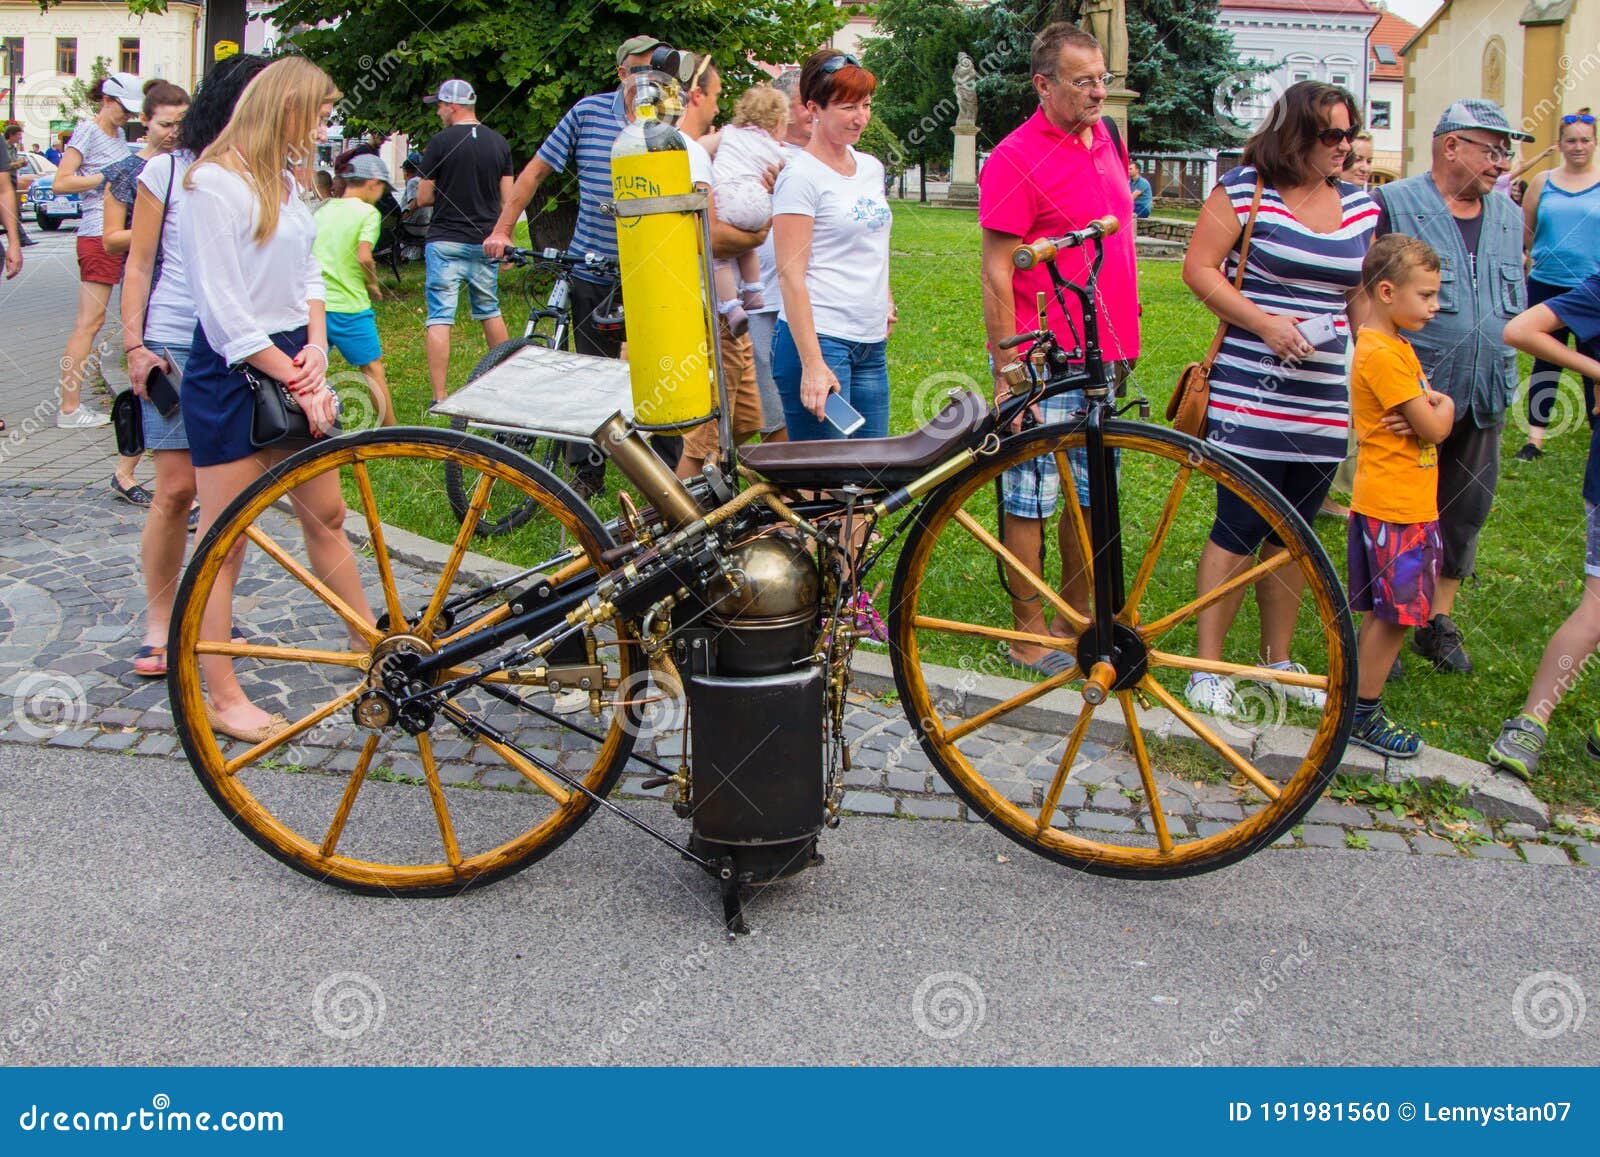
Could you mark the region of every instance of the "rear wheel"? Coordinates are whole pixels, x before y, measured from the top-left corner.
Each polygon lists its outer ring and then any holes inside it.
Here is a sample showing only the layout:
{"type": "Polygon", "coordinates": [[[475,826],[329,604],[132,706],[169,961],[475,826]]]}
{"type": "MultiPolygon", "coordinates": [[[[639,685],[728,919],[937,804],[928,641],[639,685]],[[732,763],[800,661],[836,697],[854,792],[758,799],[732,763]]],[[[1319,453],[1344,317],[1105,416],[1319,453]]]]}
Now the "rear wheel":
{"type": "MultiPolygon", "coordinates": [[[[247,488],[225,511],[197,549],[177,594],[169,643],[169,685],[175,728],[198,778],[227,818],[262,849],[305,875],[352,890],[397,895],[449,895],[514,873],[553,851],[593,814],[594,805],[563,776],[604,797],[629,758],[641,718],[625,688],[638,684],[641,656],[629,636],[609,627],[587,630],[547,658],[461,687],[442,705],[421,691],[421,714],[402,715],[391,676],[410,662],[511,618],[510,591],[468,607],[463,597],[480,588],[461,577],[474,524],[499,488],[514,490],[551,528],[548,545],[567,544],[533,569],[556,595],[593,585],[612,540],[591,510],[557,480],[495,443],[434,429],[378,430],[342,437],[297,454],[247,488]],[[386,509],[406,506],[443,461],[453,461],[477,479],[466,519],[441,563],[407,566],[385,546],[386,509]],[[366,537],[354,555],[363,597],[379,617],[374,624],[332,589],[348,581],[320,578],[288,510],[295,489],[332,472],[340,477],[353,535],[366,537]],[[287,730],[256,743],[229,738],[207,716],[201,658],[231,657],[239,683],[253,702],[290,720],[287,730]],[[203,638],[202,616],[227,555],[234,548],[247,552],[233,602],[236,640],[203,638]],[[555,706],[562,679],[588,679],[595,693],[578,715],[561,715],[555,706]],[[507,742],[480,734],[486,724],[507,742]]],[[[434,676],[431,687],[481,669],[498,650],[434,676]]]]}
{"type": "MultiPolygon", "coordinates": [[[[1042,531],[1054,560],[1035,576],[997,530],[994,480],[1008,467],[1036,470],[1046,462],[1069,479],[1068,455],[1085,447],[1085,433],[1054,425],[1006,440],[997,452],[935,494],[908,536],[895,577],[890,626],[893,663],[901,700],[931,763],[973,811],[1015,841],[1052,859],[1098,874],[1151,878],[1195,874],[1229,864],[1281,837],[1319,797],[1344,753],[1354,704],[1355,646],[1343,589],[1321,545],[1277,492],[1232,457],[1180,434],[1139,423],[1107,422],[1106,443],[1120,451],[1120,521],[1130,578],[1116,624],[1118,658],[1101,707],[1072,692],[1088,677],[1077,664],[1103,652],[1092,638],[1090,607],[1069,604],[1060,558],[1089,556],[1089,533],[1077,502],[1064,501],[1042,531]],[[1304,667],[1287,671],[1261,665],[1249,598],[1228,637],[1227,662],[1195,655],[1195,618],[1201,610],[1260,583],[1292,580],[1305,586],[1290,654],[1304,667]],[[1207,594],[1196,594],[1196,561],[1213,519],[1215,486],[1239,496],[1263,517],[1288,547],[1207,594]],[[1220,678],[1226,714],[1206,714],[1192,705],[1186,690],[1193,673],[1220,678]],[[1011,597],[995,579],[997,560],[1007,568],[1014,593],[1041,609],[1040,625],[1023,632],[1011,597]],[[1054,672],[1022,668],[1010,656],[1019,644],[1056,656],[1054,672]],[[1040,726],[1060,729],[1053,742],[1037,737],[1040,726]]],[[[1090,565],[1121,565],[1108,556],[1090,565]]]]}

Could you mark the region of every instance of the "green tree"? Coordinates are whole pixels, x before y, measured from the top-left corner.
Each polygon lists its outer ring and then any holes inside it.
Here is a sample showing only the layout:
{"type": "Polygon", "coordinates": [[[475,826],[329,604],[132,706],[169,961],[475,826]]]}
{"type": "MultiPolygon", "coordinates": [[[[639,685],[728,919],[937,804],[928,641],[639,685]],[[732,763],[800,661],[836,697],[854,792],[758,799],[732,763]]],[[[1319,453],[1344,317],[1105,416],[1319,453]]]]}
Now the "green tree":
{"type": "Polygon", "coordinates": [[[876,104],[874,102],[874,115],[861,135],[857,145],[860,150],[878,159],[884,165],[886,190],[892,187],[906,167],[907,152],[904,145],[877,115],[876,104]]]}
{"type": "Polygon", "coordinates": [[[57,119],[75,123],[95,116],[99,111],[99,102],[90,99],[90,90],[109,75],[111,60],[104,56],[97,56],[92,63],[90,76],[86,79],[78,76],[68,86],[64,97],[57,105],[57,119]]]}
{"type": "MultiPolygon", "coordinates": [[[[1185,151],[1223,146],[1237,142],[1239,125],[1229,113],[1233,103],[1261,69],[1238,58],[1230,35],[1217,24],[1218,0],[1128,0],[1129,72],[1123,83],[1141,95],[1129,108],[1129,134],[1131,147],[1150,152],[1185,151]]],[[[1031,86],[1028,57],[1033,35],[1056,19],[1077,20],[1080,4],[1075,0],[1000,0],[980,12],[985,28],[975,40],[974,57],[993,60],[994,68],[979,73],[980,132],[991,144],[1031,115],[1037,102],[1031,86]]]]}
{"type": "Polygon", "coordinates": [[[926,164],[948,162],[953,150],[951,131],[958,113],[951,76],[959,52],[969,50],[981,25],[976,10],[958,0],[884,0],[875,7],[876,30],[884,35],[867,38],[862,47],[862,63],[879,81],[873,100],[874,123],[881,122],[899,142],[902,152],[898,169],[909,163],[926,164]]]}

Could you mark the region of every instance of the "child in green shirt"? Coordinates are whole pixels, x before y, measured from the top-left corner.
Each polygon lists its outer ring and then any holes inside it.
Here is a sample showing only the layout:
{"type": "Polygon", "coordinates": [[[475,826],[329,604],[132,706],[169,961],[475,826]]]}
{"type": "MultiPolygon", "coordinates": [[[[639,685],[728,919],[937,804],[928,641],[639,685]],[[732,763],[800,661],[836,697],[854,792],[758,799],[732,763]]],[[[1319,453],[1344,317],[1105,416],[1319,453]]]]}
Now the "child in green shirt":
{"type": "MultiPolygon", "coordinates": [[[[397,424],[387,386],[380,342],[371,301],[382,296],[371,251],[379,236],[381,216],[374,204],[392,184],[386,167],[379,157],[365,153],[351,159],[340,174],[345,184],[342,197],[325,203],[315,217],[317,231],[313,252],[320,264],[326,288],[326,311],[328,344],[361,371],[381,425],[397,424]]],[[[345,430],[364,428],[370,424],[345,418],[345,430]]]]}

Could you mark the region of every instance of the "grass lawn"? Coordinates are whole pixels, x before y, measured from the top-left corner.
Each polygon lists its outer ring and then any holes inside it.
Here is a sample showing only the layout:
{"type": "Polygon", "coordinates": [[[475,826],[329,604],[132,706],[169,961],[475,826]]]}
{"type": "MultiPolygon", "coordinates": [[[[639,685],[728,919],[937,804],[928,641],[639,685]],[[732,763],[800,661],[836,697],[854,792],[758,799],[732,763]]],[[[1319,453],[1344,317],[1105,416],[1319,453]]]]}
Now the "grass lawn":
{"type": "MultiPolygon", "coordinates": [[[[1544,459],[1524,464],[1510,458],[1524,438],[1517,422],[1507,424],[1498,499],[1480,547],[1477,578],[1464,588],[1455,611],[1476,668],[1469,676],[1439,676],[1408,651],[1406,677],[1386,691],[1386,704],[1397,719],[1419,727],[1430,744],[1480,760],[1504,717],[1518,710],[1546,639],[1577,602],[1583,586],[1584,513],[1580,490],[1586,444],[1578,418],[1550,441],[1544,459]]],[[[975,218],[972,212],[896,203],[891,277],[901,320],[889,345],[893,432],[903,432],[928,415],[949,388],[986,383],[975,218]]],[[[1176,262],[1144,262],[1141,269],[1143,355],[1136,378],[1159,415],[1182,366],[1205,352],[1213,323],[1182,286],[1176,262]]],[[[403,423],[418,423],[431,398],[423,350],[421,263],[406,266],[405,286],[376,305],[397,410],[403,423]]],[[[1600,807],[1600,771],[1583,757],[1583,735],[1591,719],[1594,678],[1585,672],[1555,718],[1536,793],[1563,806],[1600,807]]],[[[1195,486],[1165,556],[1172,598],[1193,589],[1193,562],[1209,528],[1209,487],[1195,486]]],[[[410,529],[446,541],[456,529],[439,482],[419,476],[408,494],[388,496],[385,509],[410,529]]],[[[1134,561],[1143,547],[1140,526],[1148,526],[1166,493],[1165,481],[1129,470],[1123,476],[1124,523],[1131,529],[1127,555],[1134,561]]],[[[471,322],[457,326],[449,379],[454,388],[484,352],[481,331],[471,322]]],[[[519,272],[502,276],[502,302],[512,334],[519,334],[528,309],[519,272]]],[[[1254,618],[1249,599],[1231,640],[1229,659],[1253,662],[1254,618]]],[[[1345,551],[1344,526],[1320,519],[1315,529],[1342,575],[1345,551]]],[[[995,597],[993,563],[975,555],[971,599],[995,597]]],[[[474,549],[513,560],[530,545],[515,537],[478,540],[474,549]]],[[[1575,415],[1576,381],[1566,380],[1562,414],[1575,415]]],[[[1192,635],[1173,639],[1168,649],[1192,654],[1192,635]]],[[[603,518],[615,512],[608,501],[599,507],[603,518]]],[[[892,575],[892,560],[886,560],[880,577],[892,575]]]]}

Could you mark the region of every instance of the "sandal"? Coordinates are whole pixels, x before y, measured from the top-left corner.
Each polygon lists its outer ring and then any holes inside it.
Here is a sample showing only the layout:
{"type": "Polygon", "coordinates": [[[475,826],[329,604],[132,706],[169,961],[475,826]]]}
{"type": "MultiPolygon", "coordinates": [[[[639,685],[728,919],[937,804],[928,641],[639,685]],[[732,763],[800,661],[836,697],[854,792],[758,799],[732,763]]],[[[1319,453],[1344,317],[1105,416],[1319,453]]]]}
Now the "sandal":
{"type": "Polygon", "coordinates": [[[279,713],[272,713],[267,724],[254,728],[234,728],[224,723],[208,701],[205,705],[205,716],[208,724],[214,732],[248,743],[257,744],[272,738],[286,730],[290,724],[286,717],[279,713]]]}
{"type": "Polygon", "coordinates": [[[157,645],[143,645],[138,649],[132,665],[134,673],[144,678],[161,678],[167,675],[166,647],[157,645]]]}

